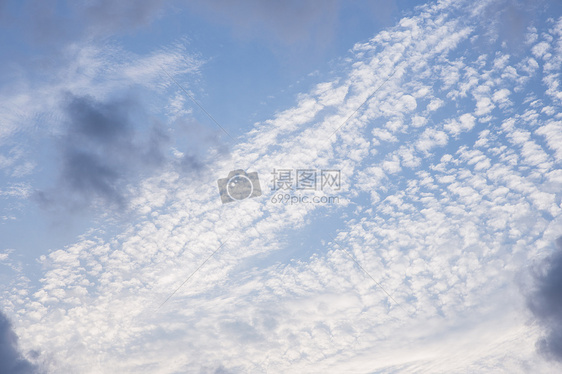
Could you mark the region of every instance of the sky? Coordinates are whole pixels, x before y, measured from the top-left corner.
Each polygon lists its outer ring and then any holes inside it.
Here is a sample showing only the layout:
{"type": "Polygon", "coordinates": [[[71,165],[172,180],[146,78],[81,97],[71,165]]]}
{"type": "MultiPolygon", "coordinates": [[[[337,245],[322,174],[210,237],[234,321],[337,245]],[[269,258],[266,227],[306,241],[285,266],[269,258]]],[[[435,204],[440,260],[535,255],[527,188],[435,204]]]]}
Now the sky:
{"type": "Polygon", "coordinates": [[[562,4],[554,0],[326,1],[191,0],[91,1],[0,1],[0,353],[0,373],[60,373],[554,373],[562,371],[562,152],[562,4]]]}

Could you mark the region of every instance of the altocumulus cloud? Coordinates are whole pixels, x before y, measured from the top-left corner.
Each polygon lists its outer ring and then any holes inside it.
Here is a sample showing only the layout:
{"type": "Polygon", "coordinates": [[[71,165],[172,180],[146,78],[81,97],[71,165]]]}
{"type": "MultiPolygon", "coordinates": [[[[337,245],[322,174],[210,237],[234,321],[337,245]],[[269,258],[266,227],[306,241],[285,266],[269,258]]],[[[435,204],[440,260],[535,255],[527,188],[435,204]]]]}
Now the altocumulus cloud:
{"type": "Polygon", "coordinates": [[[537,342],[537,347],[540,353],[549,358],[557,361],[562,362],[562,236],[556,240],[556,252],[544,260],[536,270],[534,274],[535,282],[535,289],[528,299],[528,306],[538,321],[545,331],[545,336],[537,342]]]}
{"type": "Polygon", "coordinates": [[[18,340],[17,336],[12,329],[12,325],[6,316],[0,311],[0,374],[38,374],[41,372],[37,366],[33,364],[24,357],[19,350],[17,342],[18,340]]]}

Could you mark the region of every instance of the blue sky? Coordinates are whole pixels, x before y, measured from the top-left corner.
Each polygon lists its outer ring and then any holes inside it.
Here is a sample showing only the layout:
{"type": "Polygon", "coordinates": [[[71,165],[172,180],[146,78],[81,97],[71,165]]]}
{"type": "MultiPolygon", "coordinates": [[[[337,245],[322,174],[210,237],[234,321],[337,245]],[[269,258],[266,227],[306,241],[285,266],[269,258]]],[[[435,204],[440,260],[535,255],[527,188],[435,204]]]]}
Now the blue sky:
{"type": "Polygon", "coordinates": [[[0,75],[0,330],[3,334],[0,373],[218,373],[277,372],[333,373],[557,372],[562,361],[561,284],[559,277],[562,228],[562,126],[560,78],[562,63],[562,8],[557,2],[504,0],[416,2],[410,1],[145,1],[116,3],[101,0],[84,3],[0,1],[1,70],[0,75]],[[342,188],[272,191],[272,171],[289,170],[338,171],[342,188]],[[239,169],[258,173],[262,195],[222,204],[219,180],[239,169]],[[331,203],[303,203],[302,198],[330,198],[331,203]],[[285,193],[292,203],[278,202],[277,193],[285,193]]]}

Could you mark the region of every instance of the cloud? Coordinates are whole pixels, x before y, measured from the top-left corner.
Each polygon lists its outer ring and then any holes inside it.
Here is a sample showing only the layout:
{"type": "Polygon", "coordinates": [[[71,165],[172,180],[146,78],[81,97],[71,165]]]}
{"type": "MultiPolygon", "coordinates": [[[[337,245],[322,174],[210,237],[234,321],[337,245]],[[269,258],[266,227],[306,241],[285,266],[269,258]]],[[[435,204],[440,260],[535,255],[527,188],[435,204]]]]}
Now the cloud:
{"type": "Polygon", "coordinates": [[[88,96],[79,96],[69,93],[63,103],[63,112],[66,117],[65,132],[58,140],[57,144],[59,151],[59,174],[57,186],[47,191],[38,191],[34,196],[45,207],[60,205],[73,209],[100,203],[104,206],[124,208],[128,206],[127,190],[132,182],[151,175],[158,170],[171,166],[175,162],[179,164],[181,170],[188,171],[198,169],[202,163],[193,155],[184,155],[177,160],[170,158],[167,154],[167,148],[170,144],[170,139],[156,119],[152,121],[132,95],[123,98],[100,101],[88,96]]]}
{"type": "Polygon", "coordinates": [[[537,347],[540,353],[546,357],[557,361],[562,362],[562,236],[556,240],[556,252],[546,258],[534,272],[535,290],[529,297],[527,301],[528,305],[538,322],[544,328],[545,336],[537,342],[537,347]]]}
{"type": "MultiPolygon", "coordinates": [[[[59,63],[29,70],[15,77],[14,82],[3,85],[0,91],[0,154],[0,172],[10,177],[0,181],[0,195],[23,199],[32,198],[51,212],[66,213],[88,207],[110,207],[127,206],[129,201],[127,194],[131,186],[136,187],[139,179],[170,168],[181,174],[191,173],[205,166],[204,158],[217,147],[221,155],[225,153],[225,147],[214,128],[206,127],[196,121],[189,106],[191,102],[187,98],[180,101],[171,99],[168,93],[185,98],[185,96],[165,74],[163,69],[187,87],[196,90],[193,80],[203,62],[189,51],[183,39],[140,55],[123,49],[111,43],[94,44],[80,43],[69,45],[56,59],[59,63]]],[[[10,209],[17,209],[18,202],[7,201],[10,209]]],[[[51,215],[55,220],[64,216],[51,215]]]]}
{"type": "Polygon", "coordinates": [[[22,65],[18,75],[12,75],[0,91],[0,115],[2,122],[0,129],[0,145],[4,156],[0,156],[0,171],[16,180],[0,182],[0,194],[14,196],[14,186],[33,186],[34,194],[19,194],[22,198],[33,197],[44,207],[53,210],[74,211],[87,207],[127,207],[129,202],[128,194],[133,182],[170,168],[180,173],[190,173],[203,167],[210,145],[221,147],[220,141],[215,132],[197,124],[189,107],[191,103],[188,99],[175,103],[173,116],[169,114],[171,101],[165,93],[172,92],[183,95],[174,83],[164,74],[163,69],[183,84],[195,90],[192,79],[203,62],[187,49],[184,39],[140,55],[126,50],[109,42],[88,40],[63,46],[53,61],[39,69],[31,63],[22,65]],[[41,125],[37,127],[37,118],[41,118],[41,125]],[[36,129],[42,134],[36,136],[36,129]]]}
{"type": "MultiPolygon", "coordinates": [[[[471,17],[459,21],[446,9],[451,5],[443,1],[416,15],[359,46],[342,74],[329,86],[347,93],[336,100],[325,99],[322,89],[298,96],[298,104],[253,129],[247,142],[234,146],[231,160],[218,160],[200,180],[174,177],[154,178],[145,184],[143,207],[169,198],[149,215],[108,240],[87,234],[77,243],[40,257],[45,271],[26,294],[14,288],[8,300],[21,307],[22,345],[46,341],[55,358],[80,372],[186,372],[182,369],[217,368],[216,362],[242,372],[368,372],[373,370],[407,372],[517,372],[525,363],[542,373],[529,348],[529,332],[511,298],[511,269],[535,255],[547,222],[544,211],[556,202],[539,203],[556,176],[550,172],[536,179],[520,167],[519,147],[509,146],[515,130],[536,130],[514,113],[510,126],[492,128],[486,133],[472,123],[476,85],[467,87],[464,101],[444,94],[439,102],[430,93],[414,96],[418,113],[403,106],[398,119],[393,112],[399,99],[431,84],[448,58],[460,60],[459,72],[472,68],[475,81],[487,81],[495,89],[505,69],[499,66],[489,69],[494,56],[471,55],[458,44],[471,36],[465,27],[471,17]],[[346,177],[359,179],[346,185],[355,209],[272,205],[265,196],[221,206],[216,187],[216,176],[224,177],[234,165],[250,165],[263,175],[280,166],[316,165],[341,168],[346,177]],[[314,217],[332,215],[339,243],[295,243],[290,234],[297,232],[307,236],[320,236],[330,228],[314,217]],[[323,141],[357,109],[398,63],[401,69],[328,141],[323,141]],[[290,263],[280,263],[277,256],[299,247],[319,250],[309,259],[304,254],[290,263]],[[402,307],[398,307],[340,250],[345,247],[402,307]],[[456,119],[464,127],[458,141],[444,132],[444,124],[456,119]],[[159,310],[158,305],[203,263],[199,271],[159,310]],[[384,126],[389,136],[370,144],[374,128],[384,126]],[[410,127],[410,116],[425,115],[429,119],[410,127]],[[371,192],[372,204],[356,194],[361,191],[371,192]],[[471,147],[477,137],[490,141],[471,147]],[[431,106],[436,113],[419,112],[431,106]],[[213,250],[221,249],[207,261],[213,250]]],[[[134,137],[129,128],[100,132],[81,127],[65,131],[63,136],[99,138],[119,145],[118,139],[134,137]]],[[[111,101],[74,95],[99,111],[111,112],[111,101]]],[[[553,130],[543,135],[550,141],[538,144],[549,156],[557,149],[553,130]]],[[[465,79],[449,82],[452,90],[461,90],[465,79]]],[[[513,105],[521,104],[521,111],[532,111],[516,96],[513,105]]],[[[515,83],[508,79],[501,81],[510,90],[515,83]]],[[[528,91],[541,89],[540,78],[528,91]]],[[[497,110],[490,115],[510,116],[497,110]]],[[[551,215],[561,217],[558,207],[551,215]]]]}
{"type": "Polygon", "coordinates": [[[18,338],[12,329],[12,326],[6,315],[0,312],[0,374],[35,374],[39,373],[38,367],[25,358],[19,350],[18,345],[18,338]]]}

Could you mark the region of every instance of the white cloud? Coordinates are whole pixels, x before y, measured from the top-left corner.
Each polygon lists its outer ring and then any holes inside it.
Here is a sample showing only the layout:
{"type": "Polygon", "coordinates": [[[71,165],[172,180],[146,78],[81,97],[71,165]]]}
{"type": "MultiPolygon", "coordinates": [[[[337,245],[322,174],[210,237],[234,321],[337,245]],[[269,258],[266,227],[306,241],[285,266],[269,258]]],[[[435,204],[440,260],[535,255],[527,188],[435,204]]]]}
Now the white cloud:
{"type": "Polygon", "coordinates": [[[82,44],[74,44],[69,46],[61,57],[61,64],[66,63],[63,67],[54,69],[50,74],[36,81],[32,86],[30,82],[4,86],[0,93],[0,114],[2,114],[2,126],[0,126],[0,142],[9,139],[16,131],[27,131],[35,118],[40,117],[45,121],[42,127],[58,134],[61,116],[60,100],[69,92],[78,95],[88,95],[100,100],[116,92],[120,92],[132,85],[140,85],[155,91],[171,85],[162,69],[166,69],[171,75],[190,73],[197,74],[203,62],[187,54],[184,44],[178,43],[170,47],[157,51],[150,55],[142,56],[131,54],[109,44],[101,46],[82,44]],[[58,78],[53,84],[53,75],[58,78]]]}
{"type": "Polygon", "coordinates": [[[416,115],[412,117],[412,126],[416,127],[420,127],[424,126],[427,122],[427,118],[417,115],[416,115]]]}
{"type": "Polygon", "coordinates": [[[545,54],[548,50],[550,48],[550,44],[544,41],[542,42],[541,42],[532,47],[531,51],[535,57],[539,58],[545,55],[545,54]]]}
{"type": "Polygon", "coordinates": [[[474,113],[478,116],[482,116],[486,114],[490,113],[495,106],[492,102],[488,97],[481,96],[476,98],[477,102],[476,103],[476,109],[474,113]]]}
{"type": "Polygon", "coordinates": [[[542,135],[545,139],[550,149],[554,151],[554,155],[558,163],[562,161],[562,121],[549,121],[538,129],[536,131],[537,134],[542,135]]]}
{"type": "Polygon", "coordinates": [[[443,105],[444,101],[438,98],[437,98],[435,99],[434,99],[428,104],[427,109],[430,111],[434,111],[436,110],[443,105]]]}
{"type": "Polygon", "coordinates": [[[468,113],[465,113],[458,118],[458,120],[454,119],[450,121],[444,125],[444,129],[454,136],[458,136],[462,132],[471,131],[475,124],[475,117],[468,113]]]}
{"type": "Polygon", "coordinates": [[[424,131],[416,143],[416,148],[423,152],[427,152],[433,148],[439,146],[443,146],[447,143],[448,137],[444,132],[429,128],[424,131]]]}
{"type": "Polygon", "coordinates": [[[494,93],[492,98],[494,102],[500,102],[500,103],[508,101],[508,99],[507,99],[510,94],[510,91],[506,89],[500,89],[494,93]]]}

